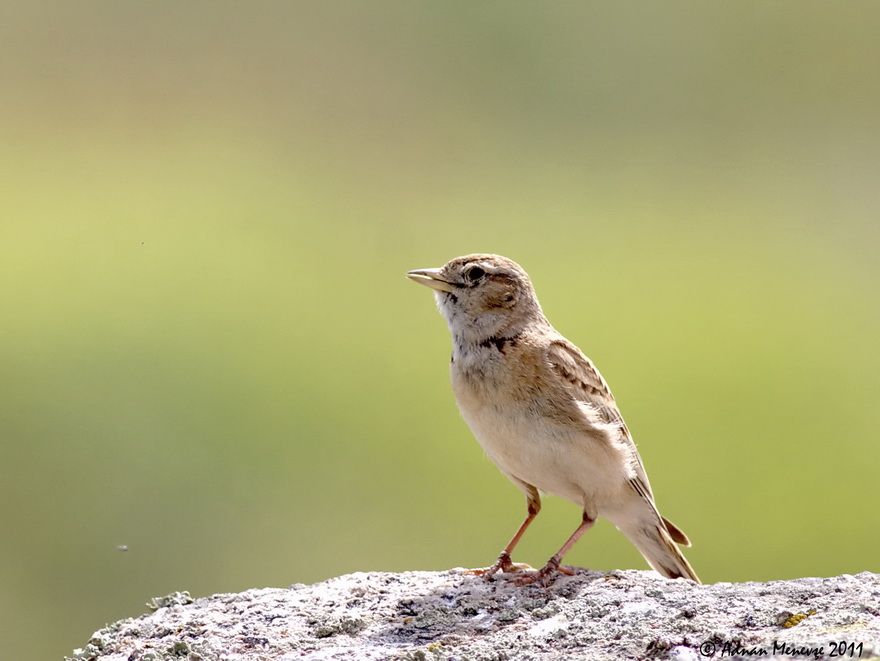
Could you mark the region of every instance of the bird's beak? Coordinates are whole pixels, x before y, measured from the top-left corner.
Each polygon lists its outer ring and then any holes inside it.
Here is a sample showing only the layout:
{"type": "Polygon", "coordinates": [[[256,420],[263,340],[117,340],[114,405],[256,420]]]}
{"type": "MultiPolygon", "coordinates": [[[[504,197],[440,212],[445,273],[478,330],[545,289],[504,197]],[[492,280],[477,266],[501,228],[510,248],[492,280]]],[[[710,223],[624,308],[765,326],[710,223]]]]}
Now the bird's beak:
{"type": "Polygon", "coordinates": [[[455,288],[452,284],[441,278],[440,273],[441,269],[418,269],[407,272],[406,277],[420,284],[436,290],[448,292],[453,292],[455,288]]]}

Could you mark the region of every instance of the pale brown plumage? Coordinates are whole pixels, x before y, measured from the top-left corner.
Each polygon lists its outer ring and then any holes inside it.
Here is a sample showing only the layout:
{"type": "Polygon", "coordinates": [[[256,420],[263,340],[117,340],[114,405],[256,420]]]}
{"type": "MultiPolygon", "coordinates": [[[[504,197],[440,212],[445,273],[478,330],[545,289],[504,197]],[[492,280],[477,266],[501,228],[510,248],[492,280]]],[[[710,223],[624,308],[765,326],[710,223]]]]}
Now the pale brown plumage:
{"type": "Polygon", "coordinates": [[[526,495],[529,514],[487,575],[514,568],[509,555],[541,507],[539,491],[555,493],[583,507],[583,522],[542,570],[519,580],[525,582],[550,580],[559,567],[563,555],[600,515],[608,517],[636,546],[655,570],[670,578],[682,577],[699,580],[675,543],[690,545],[686,535],[659,514],[642,461],[606,381],[588,358],[550,325],[543,313],[527,273],[513,261],[497,255],[475,254],[453,259],[441,268],[412,271],[407,276],[434,289],[439,307],[453,334],[452,383],[460,411],[489,457],[526,495]]]}

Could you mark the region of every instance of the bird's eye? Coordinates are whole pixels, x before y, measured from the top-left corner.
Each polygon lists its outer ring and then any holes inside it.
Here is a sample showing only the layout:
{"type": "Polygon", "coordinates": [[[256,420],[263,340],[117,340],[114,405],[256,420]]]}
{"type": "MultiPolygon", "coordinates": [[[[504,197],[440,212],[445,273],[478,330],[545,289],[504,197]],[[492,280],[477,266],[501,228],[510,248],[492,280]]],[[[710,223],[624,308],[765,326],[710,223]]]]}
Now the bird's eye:
{"type": "Polygon", "coordinates": [[[485,271],[481,268],[477,266],[475,266],[466,271],[464,275],[466,280],[472,283],[474,283],[480,279],[485,275],[485,271]]]}

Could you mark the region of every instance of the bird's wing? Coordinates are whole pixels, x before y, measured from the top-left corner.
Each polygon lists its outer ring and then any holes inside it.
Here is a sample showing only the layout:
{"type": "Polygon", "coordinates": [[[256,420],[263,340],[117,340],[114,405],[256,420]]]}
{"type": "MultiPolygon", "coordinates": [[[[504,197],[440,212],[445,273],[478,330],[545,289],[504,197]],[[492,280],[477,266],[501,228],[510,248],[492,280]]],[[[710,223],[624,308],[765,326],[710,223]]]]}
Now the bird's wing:
{"type": "Polygon", "coordinates": [[[632,437],[624,422],[608,385],[590,360],[574,345],[563,338],[552,341],[545,356],[551,370],[564,384],[576,404],[585,405],[598,416],[599,420],[610,428],[616,436],[616,440],[624,445],[629,451],[634,475],[630,480],[630,486],[646,503],[674,541],[685,546],[691,546],[688,537],[676,526],[660,515],[655,503],[653,493],[641,459],[632,437]]]}
{"type": "Polygon", "coordinates": [[[546,359],[553,373],[561,379],[575,403],[585,404],[597,413],[601,421],[616,428],[617,440],[626,446],[632,458],[634,473],[632,488],[654,507],[653,495],[647,475],[632,437],[624,422],[608,385],[591,361],[573,344],[561,338],[550,343],[546,353],[546,359]]]}

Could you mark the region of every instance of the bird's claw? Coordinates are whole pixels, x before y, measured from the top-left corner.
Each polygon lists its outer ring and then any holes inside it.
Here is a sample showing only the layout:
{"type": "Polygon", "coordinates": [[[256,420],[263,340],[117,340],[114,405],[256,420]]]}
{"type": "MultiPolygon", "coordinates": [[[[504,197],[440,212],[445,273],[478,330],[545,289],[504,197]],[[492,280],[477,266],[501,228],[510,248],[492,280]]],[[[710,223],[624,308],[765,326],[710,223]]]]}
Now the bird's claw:
{"type": "Polygon", "coordinates": [[[487,581],[491,580],[494,575],[498,573],[502,574],[519,572],[532,568],[528,565],[523,563],[512,563],[510,555],[503,552],[492,566],[484,568],[468,569],[465,573],[483,577],[487,581]]]}
{"type": "Polygon", "coordinates": [[[543,567],[539,570],[519,577],[514,581],[517,586],[524,586],[534,584],[547,588],[554,582],[558,574],[574,575],[574,570],[568,567],[561,567],[559,561],[553,558],[543,567]]]}

